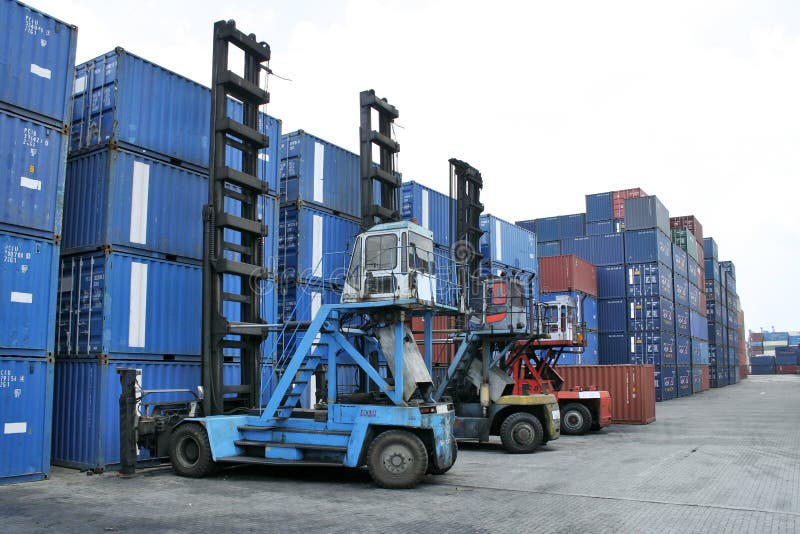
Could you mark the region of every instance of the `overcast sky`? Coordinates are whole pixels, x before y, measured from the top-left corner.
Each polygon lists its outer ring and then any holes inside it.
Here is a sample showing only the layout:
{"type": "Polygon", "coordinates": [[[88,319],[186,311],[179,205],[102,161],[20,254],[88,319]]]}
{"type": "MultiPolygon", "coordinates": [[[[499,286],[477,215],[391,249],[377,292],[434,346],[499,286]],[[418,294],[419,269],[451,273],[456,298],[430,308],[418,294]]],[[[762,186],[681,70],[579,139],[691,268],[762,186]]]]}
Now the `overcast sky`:
{"type": "Polygon", "coordinates": [[[273,72],[293,81],[270,78],[272,101],[267,112],[283,120],[284,132],[303,129],[353,151],[358,149],[358,92],[371,87],[399,108],[400,169],[405,180],[415,180],[446,192],[450,156],[467,161],[483,172],[486,211],[511,221],[585,211],[584,194],[633,187],[658,195],[673,215],[694,214],[718,243],[721,258],[734,260],[747,329],[800,329],[800,184],[800,3],[795,0],[516,2],[420,1],[209,1],[29,0],[32,5],[79,27],[77,61],[82,62],[119,46],[205,84],[209,85],[212,22],[227,18],[271,44],[273,72]]]}

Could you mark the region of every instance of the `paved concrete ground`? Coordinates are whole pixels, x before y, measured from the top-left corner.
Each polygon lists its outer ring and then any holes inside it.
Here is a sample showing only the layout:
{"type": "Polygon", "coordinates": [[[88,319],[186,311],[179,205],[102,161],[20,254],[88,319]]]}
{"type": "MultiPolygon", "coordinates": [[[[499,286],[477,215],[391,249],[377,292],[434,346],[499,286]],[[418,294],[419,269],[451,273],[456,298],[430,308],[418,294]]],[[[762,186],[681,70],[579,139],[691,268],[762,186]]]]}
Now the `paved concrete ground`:
{"type": "Polygon", "coordinates": [[[230,469],[213,478],[194,480],[175,477],[168,468],[151,469],[129,480],[112,473],[90,476],[66,469],[54,469],[50,481],[0,487],[0,532],[72,531],[95,532],[131,531],[148,532],[308,531],[471,532],[745,532],[800,532],[800,376],[751,377],[740,384],[657,405],[657,422],[647,426],[614,426],[599,433],[578,437],[563,437],[531,456],[506,455],[498,445],[463,445],[456,465],[446,476],[430,477],[415,490],[395,491],[377,489],[364,471],[331,469],[299,471],[253,467],[230,469]]]}

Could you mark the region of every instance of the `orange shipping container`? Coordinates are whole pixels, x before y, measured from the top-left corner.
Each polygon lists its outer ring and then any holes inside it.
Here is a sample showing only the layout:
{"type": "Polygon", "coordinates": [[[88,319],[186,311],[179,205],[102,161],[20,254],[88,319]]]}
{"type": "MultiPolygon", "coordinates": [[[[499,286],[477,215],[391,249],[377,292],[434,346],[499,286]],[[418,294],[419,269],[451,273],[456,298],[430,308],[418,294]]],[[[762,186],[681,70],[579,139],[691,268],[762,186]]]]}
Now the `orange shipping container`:
{"type": "Polygon", "coordinates": [[[648,424],[655,421],[655,402],[654,365],[580,365],[578,366],[559,366],[558,371],[564,379],[566,387],[580,386],[587,389],[594,385],[599,390],[604,390],[609,392],[611,396],[611,411],[613,423],[634,424],[648,424]]]}
{"type": "Polygon", "coordinates": [[[710,371],[708,365],[704,365],[702,368],[702,390],[705,391],[710,389],[710,371]]]}
{"type": "Polygon", "coordinates": [[[740,379],[746,379],[748,376],[748,366],[746,365],[740,365],[739,368],[739,375],[740,379]]]}
{"type": "MultiPolygon", "coordinates": [[[[432,325],[433,335],[433,342],[432,363],[435,365],[449,365],[455,353],[456,347],[452,340],[448,339],[448,331],[454,329],[455,325],[455,317],[451,316],[434,316],[432,325]]],[[[411,321],[411,328],[420,351],[425,357],[424,338],[424,322],[422,318],[414,317],[411,321]]]]}

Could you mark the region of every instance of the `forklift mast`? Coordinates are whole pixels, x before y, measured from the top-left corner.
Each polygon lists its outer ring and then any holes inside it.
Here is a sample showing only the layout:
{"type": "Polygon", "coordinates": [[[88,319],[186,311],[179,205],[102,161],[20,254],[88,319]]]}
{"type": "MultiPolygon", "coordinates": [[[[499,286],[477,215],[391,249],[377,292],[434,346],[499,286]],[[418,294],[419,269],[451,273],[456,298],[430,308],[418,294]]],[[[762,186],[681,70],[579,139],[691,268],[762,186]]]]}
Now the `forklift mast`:
{"type": "Polygon", "coordinates": [[[360,92],[360,156],[362,231],[368,230],[375,224],[400,221],[399,203],[401,184],[401,177],[397,171],[397,155],[401,147],[392,137],[394,120],[400,116],[398,110],[385,99],[377,97],[373,89],[360,92]],[[378,130],[373,128],[373,112],[377,113],[378,130]],[[379,153],[375,163],[373,151],[377,146],[379,153]]]}
{"type": "MultiPolygon", "coordinates": [[[[483,232],[480,228],[480,216],[484,208],[480,200],[480,194],[483,184],[481,173],[466,162],[451,157],[450,162],[450,214],[451,242],[453,246],[453,257],[456,263],[456,283],[462,290],[462,298],[461,309],[466,310],[483,296],[483,288],[479,281],[482,257],[479,246],[479,241],[483,232]]],[[[464,329],[467,323],[466,316],[457,317],[457,328],[464,329]]]]}
{"type": "Polygon", "coordinates": [[[268,192],[268,184],[258,174],[258,152],[269,145],[270,139],[259,130],[259,107],[269,102],[269,94],[261,85],[262,74],[267,74],[270,55],[270,46],[237,29],[234,21],[220,21],[214,24],[212,82],[212,106],[210,132],[209,195],[204,211],[202,355],[203,413],[208,416],[221,414],[234,409],[258,408],[260,397],[260,373],[261,345],[266,337],[266,327],[260,317],[261,292],[266,280],[273,275],[264,265],[263,239],[271,229],[264,225],[260,213],[261,197],[268,192]],[[224,353],[226,349],[236,351],[240,357],[240,379],[237,385],[225,384],[223,378],[224,353]],[[229,51],[232,46],[241,50],[244,56],[243,75],[236,74],[228,65],[229,51]],[[229,96],[243,104],[242,121],[234,120],[228,116],[229,96]],[[226,164],[226,150],[233,147],[240,166],[238,171],[226,164]],[[238,308],[241,316],[233,318],[226,315],[226,302],[234,304],[227,309],[238,308]]]}

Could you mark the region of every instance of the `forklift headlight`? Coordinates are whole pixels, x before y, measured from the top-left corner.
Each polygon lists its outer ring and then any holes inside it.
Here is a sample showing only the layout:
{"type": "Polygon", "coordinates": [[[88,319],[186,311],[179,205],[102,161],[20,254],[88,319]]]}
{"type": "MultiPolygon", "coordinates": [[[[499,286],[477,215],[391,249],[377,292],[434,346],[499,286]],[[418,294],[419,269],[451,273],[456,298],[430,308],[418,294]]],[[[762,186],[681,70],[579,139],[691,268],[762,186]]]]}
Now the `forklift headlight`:
{"type": "Polygon", "coordinates": [[[431,405],[427,406],[420,406],[420,412],[423,414],[432,414],[437,412],[437,406],[435,405],[431,405]]]}

